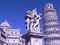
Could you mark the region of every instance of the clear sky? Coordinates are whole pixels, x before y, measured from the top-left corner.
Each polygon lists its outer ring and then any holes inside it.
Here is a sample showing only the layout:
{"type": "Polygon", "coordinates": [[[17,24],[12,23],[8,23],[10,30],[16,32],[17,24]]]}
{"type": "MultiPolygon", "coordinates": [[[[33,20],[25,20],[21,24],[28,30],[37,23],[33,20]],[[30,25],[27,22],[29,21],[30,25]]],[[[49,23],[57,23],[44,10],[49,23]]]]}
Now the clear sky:
{"type": "MultiPolygon", "coordinates": [[[[37,8],[38,13],[39,12],[42,12],[44,4],[48,2],[53,3],[55,8],[56,9],[59,21],[59,24],[60,22],[60,0],[0,0],[0,25],[4,20],[8,20],[8,21],[12,28],[18,28],[22,30],[20,30],[23,35],[26,31],[26,27],[25,29],[26,26],[24,22],[25,20],[24,16],[26,15],[26,12],[29,8],[31,10],[35,8],[37,8]]],[[[42,28],[42,23],[41,26],[42,28]]],[[[59,25],[60,28],[60,24],[59,25]]]]}

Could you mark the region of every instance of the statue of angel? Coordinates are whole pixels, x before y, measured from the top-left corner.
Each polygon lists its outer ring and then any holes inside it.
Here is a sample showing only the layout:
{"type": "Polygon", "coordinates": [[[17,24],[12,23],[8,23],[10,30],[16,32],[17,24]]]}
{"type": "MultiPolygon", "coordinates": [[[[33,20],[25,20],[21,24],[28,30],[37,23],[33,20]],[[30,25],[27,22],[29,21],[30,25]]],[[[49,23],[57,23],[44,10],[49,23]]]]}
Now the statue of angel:
{"type": "Polygon", "coordinates": [[[26,14],[25,19],[26,27],[27,31],[30,30],[30,23],[31,19],[30,10],[28,10],[26,14]]]}
{"type": "Polygon", "coordinates": [[[41,19],[41,15],[43,14],[40,14],[36,15],[35,19],[34,28],[38,27],[39,29],[40,24],[39,26],[39,22],[41,19]]]}

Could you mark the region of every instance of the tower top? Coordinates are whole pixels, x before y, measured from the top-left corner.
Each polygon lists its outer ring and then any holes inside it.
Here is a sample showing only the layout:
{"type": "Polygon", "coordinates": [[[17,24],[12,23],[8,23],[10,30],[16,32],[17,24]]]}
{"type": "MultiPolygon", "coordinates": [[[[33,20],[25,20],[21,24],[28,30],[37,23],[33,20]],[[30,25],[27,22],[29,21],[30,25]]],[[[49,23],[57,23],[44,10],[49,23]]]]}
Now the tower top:
{"type": "Polygon", "coordinates": [[[51,9],[49,10],[54,9],[54,7],[52,3],[46,3],[44,6],[44,10],[46,10],[51,9]]]}

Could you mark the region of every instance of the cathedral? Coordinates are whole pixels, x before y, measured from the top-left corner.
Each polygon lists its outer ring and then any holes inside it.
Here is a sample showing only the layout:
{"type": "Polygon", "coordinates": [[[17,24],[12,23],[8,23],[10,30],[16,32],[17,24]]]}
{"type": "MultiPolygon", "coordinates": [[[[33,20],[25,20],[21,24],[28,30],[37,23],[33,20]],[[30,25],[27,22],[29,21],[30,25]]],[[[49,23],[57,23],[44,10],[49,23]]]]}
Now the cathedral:
{"type": "Polygon", "coordinates": [[[12,29],[9,23],[7,22],[7,20],[4,21],[3,23],[0,24],[0,45],[43,45],[43,43],[44,43],[44,45],[60,45],[60,31],[59,31],[59,25],[58,25],[58,16],[57,16],[57,13],[56,10],[54,9],[54,7],[52,3],[47,3],[44,5],[43,12],[42,13],[37,13],[37,9],[36,8],[32,10],[29,10],[26,12],[26,16],[25,15],[26,33],[24,35],[21,35],[21,33],[20,33],[20,29],[12,29]],[[44,31],[44,33],[42,33],[42,31],[41,31],[40,20],[42,19],[43,20],[43,31],[44,31]],[[43,39],[43,38],[45,38],[43,39]],[[44,41],[44,42],[43,42],[44,41]]]}

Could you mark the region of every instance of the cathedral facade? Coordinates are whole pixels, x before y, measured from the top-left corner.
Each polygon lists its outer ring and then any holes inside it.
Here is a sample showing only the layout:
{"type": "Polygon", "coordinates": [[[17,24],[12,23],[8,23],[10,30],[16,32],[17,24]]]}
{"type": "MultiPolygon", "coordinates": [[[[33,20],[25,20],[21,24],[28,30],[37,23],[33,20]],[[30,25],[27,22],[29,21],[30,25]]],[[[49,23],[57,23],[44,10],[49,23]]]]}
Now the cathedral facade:
{"type": "Polygon", "coordinates": [[[0,25],[0,45],[43,45],[44,42],[44,45],[60,45],[60,33],[58,23],[58,19],[56,9],[55,11],[54,7],[52,3],[47,3],[44,5],[43,12],[44,13],[37,13],[37,9],[36,8],[31,11],[29,9],[26,13],[25,19],[26,29],[26,34],[22,35],[21,36],[20,29],[12,29],[10,25],[6,20],[2,23],[0,25]],[[43,27],[44,25],[43,29],[44,33],[43,34],[41,30],[40,21],[42,18],[43,20],[43,27]],[[44,41],[43,43],[43,39],[44,37],[44,41]]]}
{"type": "Polygon", "coordinates": [[[3,21],[5,22],[1,23],[0,28],[1,35],[0,36],[0,45],[24,45],[25,40],[23,39],[21,34],[20,33],[20,29],[12,29],[10,25],[7,21],[3,21]]]}

